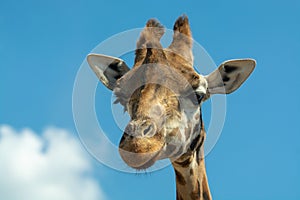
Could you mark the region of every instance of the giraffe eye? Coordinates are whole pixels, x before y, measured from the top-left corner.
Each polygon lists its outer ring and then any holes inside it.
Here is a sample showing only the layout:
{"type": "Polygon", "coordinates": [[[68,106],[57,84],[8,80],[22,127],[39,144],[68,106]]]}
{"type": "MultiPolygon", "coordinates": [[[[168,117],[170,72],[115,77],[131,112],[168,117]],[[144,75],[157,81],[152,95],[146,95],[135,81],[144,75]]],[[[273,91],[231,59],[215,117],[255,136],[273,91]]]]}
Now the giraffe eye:
{"type": "Polygon", "coordinates": [[[200,104],[204,97],[204,94],[200,94],[196,93],[196,96],[199,104],[200,104]]]}

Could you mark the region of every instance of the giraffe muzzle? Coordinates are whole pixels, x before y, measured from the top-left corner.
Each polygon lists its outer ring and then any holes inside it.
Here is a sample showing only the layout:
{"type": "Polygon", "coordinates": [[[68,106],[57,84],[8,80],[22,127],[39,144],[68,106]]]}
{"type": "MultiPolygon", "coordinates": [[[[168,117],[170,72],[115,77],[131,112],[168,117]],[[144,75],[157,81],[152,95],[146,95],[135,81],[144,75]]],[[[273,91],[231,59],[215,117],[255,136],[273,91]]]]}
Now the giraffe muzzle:
{"type": "Polygon", "coordinates": [[[164,141],[161,133],[157,131],[156,125],[150,120],[144,120],[142,121],[131,121],[127,126],[124,133],[119,145],[119,152],[121,156],[125,163],[132,167],[136,169],[145,169],[153,165],[159,156],[164,145],[164,141]]]}

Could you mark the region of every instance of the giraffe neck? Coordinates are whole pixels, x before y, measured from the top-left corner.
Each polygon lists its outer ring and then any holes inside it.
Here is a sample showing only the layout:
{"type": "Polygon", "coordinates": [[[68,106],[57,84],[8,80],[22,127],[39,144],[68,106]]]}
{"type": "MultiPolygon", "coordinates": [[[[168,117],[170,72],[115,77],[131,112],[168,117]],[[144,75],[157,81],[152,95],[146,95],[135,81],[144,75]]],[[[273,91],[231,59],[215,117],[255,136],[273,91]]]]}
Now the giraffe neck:
{"type": "Polygon", "coordinates": [[[210,200],[212,199],[209,188],[206,172],[204,158],[199,158],[199,154],[195,151],[189,156],[187,156],[185,160],[177,160],[172,163],[175,171],[176,177],[176,194],[177,200],[210,200]]]}
{"type": "Polygon", "coordinates": [[[199,129],[194,129],[194,135],[198,135],[192,142],[188,151],[176,160],[172,161],[172,164],[175,171],[176,179],[176,192],[177,200],[210,200],[212,199],[208,183],[205,166],[204,155],[204,141],[206,137],[206,134],[202,117],[201,107],[200,109],[199,118],[200,125],[199,129]]]}

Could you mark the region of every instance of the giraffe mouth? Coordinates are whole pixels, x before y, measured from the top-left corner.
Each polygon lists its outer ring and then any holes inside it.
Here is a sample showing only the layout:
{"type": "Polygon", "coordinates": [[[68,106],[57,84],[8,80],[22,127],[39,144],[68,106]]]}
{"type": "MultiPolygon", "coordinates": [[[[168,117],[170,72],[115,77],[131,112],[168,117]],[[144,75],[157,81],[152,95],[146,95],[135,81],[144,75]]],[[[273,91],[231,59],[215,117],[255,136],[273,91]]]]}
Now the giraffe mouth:
{"type": "Polygon", "coordinates": [[[159,156],[161,151],[158,151],[155,155],[143,164],[139,166],[134,167],[135,169],[140,170],[144,170],[154,165],[154,164],[159,156]]]}
{"type": "Polygon", "coordinates": [[[147,153],[135,153],[126,151],[122,149],[119,149],[119,150],[121,157],[127,165],[137,170],[144,170],[152,166],[158,159],[161,153],[162,149],[159,150],[155,152],[147,153]]]}

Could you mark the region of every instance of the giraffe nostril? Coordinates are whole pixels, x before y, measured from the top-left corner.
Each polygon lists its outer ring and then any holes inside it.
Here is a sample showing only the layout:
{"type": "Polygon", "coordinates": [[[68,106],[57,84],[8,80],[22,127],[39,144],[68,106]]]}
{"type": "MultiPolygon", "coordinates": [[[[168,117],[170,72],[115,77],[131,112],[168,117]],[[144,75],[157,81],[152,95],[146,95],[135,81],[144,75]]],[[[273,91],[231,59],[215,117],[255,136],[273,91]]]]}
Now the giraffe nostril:
{"type": "Polygon", "coordinates": [[[149,136],[150,137],[154,135],[154,130],[153,125],[151,125],[149,126],[143,130],[143,135],[145,136],[149,136]]]}
{"type": "Polygon", "coordinates": [[[147,134],[151,129],[151,125],[149,126],[145,129],[144,128],[143,134],[146,135],[147,135],[147,134]]]}
{"type": "Polygon", "coordinates": [[[146,121],[141,122],[137,123],[133,121],[126,126],[126,127],[124,131],[124,134],[128,135],[130,139],[131,138],[137,138],[148,137],[152,137],[156,132],[156,126],[152,122],[146,121]]]}

